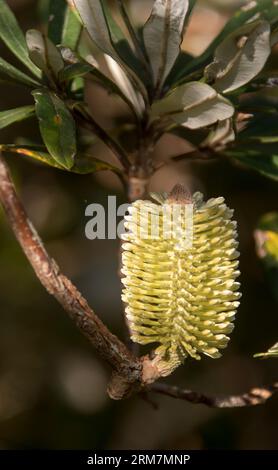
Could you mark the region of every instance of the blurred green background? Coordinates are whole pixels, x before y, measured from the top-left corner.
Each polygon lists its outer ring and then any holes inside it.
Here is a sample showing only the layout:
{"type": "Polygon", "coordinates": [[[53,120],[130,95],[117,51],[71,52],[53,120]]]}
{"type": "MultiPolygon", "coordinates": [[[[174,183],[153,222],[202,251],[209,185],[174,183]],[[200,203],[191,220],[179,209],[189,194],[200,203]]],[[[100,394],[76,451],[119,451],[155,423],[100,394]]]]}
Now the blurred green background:
{"type": "MultiPolygon", "coordinates": [[[[105,393],[110,371],[96,356],[93,350],[60,307],[44,290],[35,277],[0,212],[0,449],[27,448],[77,449],[90,448],[117,449],[278,449],[278,396],[261,407],[232,410],[214,410],[165,397],[152,396],[159,408],[155,410],[139,396],[120,402],[112,402],[105,393]]],[[[230,344],[222,359],[215,361],[208,358],[198,362],[189,360],[167,381],[212,394],[240,393],[253,386],[277,380],[277,359],[262,361],[252,357],[254,353],[266,350],[278,339],[278,314],[274,296],[267,283],[260,260],[256,257],[253,233],[259,218],[266,212],[277,210],[277,183],[225,161],[213,162],[190,161],[166,165],[152,178],[151,191],[169,191],[176,182],[187,184],[193,190],[200,190],[208,197],[223,195],[230,206],[235,208],[235,216],[239,223],[243,298],[230,344]]],[[[125,201],[118,180],[107,172],[94,176],[77,176],[61,172],[32,163],[15,155],[9,160],[18,189],[29,214],[51,253],[68,276],[75,282],[102,320],[123,339],[126,335],[120,298],[121,285],[118,276],[118,241],[100,240],[90,241],[85,238],[85,207],[92,202],[105,202],[108,194],[118,194],[120,204],[125,201]]],[[[183,46],[192,53],[199,53],[218,32],[240,1],[199,1],[183,46]]],[[[126,110],[120,103],[113,101],[100,88],[92,87],[86,91],[91,107],[100,123],[110,128],[119,116],[124,119],[126,110]]],[[[44,3],[30,0],[13,0],[8,2],[13,8],[23,29],[40,26],[44,3]]],[[[0,83],[0,110],[31,103],[31,99],[26,90],[0,83]]],[[[34,140],[39,138],[36,121],[28,121],[1,132],[1,143],[12,143],[22,136],[34,140]]],[[[154,158],[164,160],[185,150],[185,143],[173,136],[166,136],[158,146],[154,158]]],[[[147,18],[151,5],[149,0],[131,0],[130,10],[138,25],[147,18]]],[[[113,158],[103,146],[97,146],[97,158],[113,158]]],[[[1,56],[13,60],[1,45],[1,56]]]]}

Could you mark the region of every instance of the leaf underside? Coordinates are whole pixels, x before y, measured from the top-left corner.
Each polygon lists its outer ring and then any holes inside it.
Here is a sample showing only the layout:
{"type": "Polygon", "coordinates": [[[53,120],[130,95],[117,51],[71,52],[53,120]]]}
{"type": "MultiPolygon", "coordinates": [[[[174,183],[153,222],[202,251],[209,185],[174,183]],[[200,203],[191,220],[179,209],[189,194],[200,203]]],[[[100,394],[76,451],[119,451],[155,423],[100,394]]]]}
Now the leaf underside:
{"type": "Polygon", "coordinates": [[[154,81],[156,86],[163,83],[173,66],[180,52],[180,47],[182,40],[186,15],[188,10],[189,4],[188,0],[181,1],[179,0],[155,0],[153,8],[150,17],[144,27],[143,33],[145,48],[148,55],[152,70],[154,81]]]}
{"type": "Polygon", "coordinates": [[[152,113],[153,117],[163,117],[173,123],[177,124],[181,124],[191,129],[195,129],[203,127],[231,118],[234,113],[234,108],[231,102],[230,102],[220,95],[211,87],[205,83],[195,82],[190,82],[177,88],[160,100],[155,102],[152,107],[152,113]]]}

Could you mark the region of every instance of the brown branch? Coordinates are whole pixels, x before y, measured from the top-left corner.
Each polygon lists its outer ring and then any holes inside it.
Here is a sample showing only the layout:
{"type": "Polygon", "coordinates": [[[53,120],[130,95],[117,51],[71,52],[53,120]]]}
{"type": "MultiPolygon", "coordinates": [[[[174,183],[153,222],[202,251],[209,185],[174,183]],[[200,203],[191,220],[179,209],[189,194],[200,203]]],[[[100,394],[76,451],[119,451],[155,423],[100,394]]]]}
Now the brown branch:
{"type": "Polygon", "coordinates": [[[203,404],[209,407],[216,408],[231,408],[253,406],[264,404],[269,399],[276,393],[278,392],[278,382],[277,382],[269,386],[252,388],[249,392],[239,395],[233,395],[221,398],[210,396],[200,393],[161,383],[156,383],[150,386],[148,390],[161,394],[166,395],[170,397],[184,400],[194,404],[203,404]]]}
{"type": "Polygon", "coordinates": [[[127,188],[128,190],[127,194],[129,202],[133,202],[139,199],[147,198],[148,194],[148,189],[150,182],[151,178],[155,171],[153,164],[153,153],[155,145],[153,130],[148,130],[146,127],[142,132],[139,138],[135,159],[135,160],[130,169],[127,176],[128,184],[127,188]]]}
{"type": "Polygon", "coordinates": [[[147,190],[149,183],[149,177],[145,177],[143,174],[142,177],[134,176],[129,176],[128,179],[127,187],[128,193],[128,201],[133,202],[139,199],[144,199],[147,195],[147,190]]]}
{"type": "Polygon", "coordinates": [[[57,264],[48,254],[40,238],[29,219],[17,195],[7,167],[0,153],[0,200],[12,229],[17,239],[40,281],[49,293],[54,296],[82,332],[91,342],[101,357],[105,359],[112,367],[116,375],[123,380],[113,381],[109,389],[110,396],[114,398],[121,398],[132,390],[140,385],[142,369],[142,365],[139,359],[134,357],[117,337],[113,335],[96,315],[81,294],[68,278],[61,273],[57,264]]]}
{"type": "Polygon", "coordinates": [[[225,408],[252,406],[265,403],[272,395],[278,391],[278,382],[268,387],[255,388],[245,394],[223,398],[212,397],[196,392],[181,389],[177,387],[153,382],[161,378],[160,363],[160,358],[155,356],[151,359],[147,356],[140,358],[135,357],[117,337],[113,335],[96,315],[81,294],[68,278],[61,273],[57,264],[48,254],[27,215],[17,195],[7,167],[0,153],[0,200],[12,229],[26,256],[40,281],[49,293],[54,296],[82,332],[89,340],[103,359],[112,366],[113,371],[112,379],[107,390],[111,398],[121,399],[143,389],[158,393],[181,399],[197,404],[204,404],[210,407],[225,408]]]}

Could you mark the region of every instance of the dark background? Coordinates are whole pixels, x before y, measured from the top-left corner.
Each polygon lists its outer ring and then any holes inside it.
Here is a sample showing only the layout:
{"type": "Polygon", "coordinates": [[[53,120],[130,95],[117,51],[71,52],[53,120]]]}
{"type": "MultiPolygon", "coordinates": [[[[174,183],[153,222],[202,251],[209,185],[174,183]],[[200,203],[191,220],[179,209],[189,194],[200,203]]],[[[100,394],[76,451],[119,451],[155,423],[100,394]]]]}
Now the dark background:
{"type": "MultiPolygon", "coordinates": [[[[93,350],[60,307],[43,289],[28,264],[0,212],[0,449],[26,448],[79,449],[86,448],[133,449],[278,449],[278,400],[277,395],[264,406],[234,410],[214,410],[165,397],[153,396],[160,409],[155,410],[138,396],[122,402],[112,402],[105,393],[110,371],[96,356],[93,350]]],[[[277,380],[277,360],[261,361],[252,357],[254,353],[264,351],[278,340],[278,324],[277,305],[265,279],[263,268],[255,253],[253,233],[261,214],[277,209],[277,183],[224,161],[205,163],[199,161],[166,166],[156,174],[151,183],[152,191],[170,190],[175,183],[182,182],[194,190],[201,190],[208,197],[223,195],[230,206],[235,208],[235,216],[239,223],[243,299],[239,309],[231,342],[223,357],[216,361],[206,358],[199,362],[189,360],[167,380],[198,391],[221,395],[242,392],[253,386],[277,380]]],[[[92,202],[105,202],[108,194],[117,194],[119,203],[125,201],[116,177],[105,172],[95,176],[75,176],[38,165],[16,156],[8,157],[18,189],[30,216],[51,253],[65,272],[77,285],[104,322],[124,339],[125,333],[120,296],[121,285],[118,276],[118,241],[100,240],[90,241],[85,238],[85,207],[92,202]]],[[[184,45],[190,52],[199,53],[221,28],[238,2],[237,1],[201,2],[192,20],[184,45]]],[[[101,123],[111,128],[117,116],[125,117],[125,108],[99,89],[91,88],[87,92],[93,110],[101,123]]],[[[10,2],[24,30],[39,25],[41,1],[14,0],[10,2]]],[[[0,83],[0,110],[31,103],[31,98],[24,89],[0,83]]],[[[1,143],[13,143],[22,136],[35,140],[39,138],[36,122],[30,120],[1,132],[1,143]]],[[[184,142],[168,136],[157,146],[156,159],[165,159],[184,151],[184,142]]],[[[131,11],[138,24],[147,17],[152,2],[131,0],[131,11]]],[[[105,148],[99,145],[96,157],[112,159],[105,148]]],[[[12,59],[1,45],[3,57],[12,59]]]]}

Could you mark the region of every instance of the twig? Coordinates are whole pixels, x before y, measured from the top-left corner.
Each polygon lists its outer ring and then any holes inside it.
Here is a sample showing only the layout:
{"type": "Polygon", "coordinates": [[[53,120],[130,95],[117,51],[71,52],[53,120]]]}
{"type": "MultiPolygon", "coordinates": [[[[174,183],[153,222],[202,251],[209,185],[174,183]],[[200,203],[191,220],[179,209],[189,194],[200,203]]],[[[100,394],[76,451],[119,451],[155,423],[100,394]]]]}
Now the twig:
{"type": "Polygon", "coordinates": [[[82,295],[66,276],[62,274],[56,262],[50,257],[36,231],[30,221],[17,195],[7,167],[0,152],[0,200],[12,229],[27,258],[32,266],[39,280],[49,293],[54,296],[82,332],[89,340],[103,359],[112,366],[113,371],[112,378],[108,388],[108,392],[111,398],[120,399],[142,390],[151,391],[196,403],[204,404],[210,407],[225,408],[252,406],[265,403],[272,395],[278,391],[278,382],[268,387],[255,388],[245,394],[223,398],[212,397],[196,392],[181,389],[177,387],[153,382],[160,378],[161,374],[159,367],[159,357],[150,358],[147,356],[137,359],[116,336],[112,334],[96,315],[82,295]]]}
{"type": "Polygon", "coordinates": [[[125,7],[122,0],[117,0],[122,16],[128,31],[138,57],[141,61],[146,71],[148,71],[149,70],[148,63],[143,52],[142,53],[142,48],[130,20],[129,16],[125,7]]]}
{"type": "Polygon", "coordinates": [[[249,392],[239,395],[233,395],[222,398],[209,396],[204,394],[161,383],[155,383],[150,386],[149,390],[157,393],[184,400],[194,404],[203,404],[209,407],[216,408],[231,408],[253,406],[264,404],[269,399],[276,393],[278,392],[278,382],[277,382],[269,386],[252,388],[249,392]]]}
{"type": "Polygon", "coordinates": [[[155,411],[159,409],[159,405],[152,399],[150,395],[147,391],[143,390],[139,395],[142,399],[143,400],[151,406],[154,411],[155,409],[155,411]]]}
{"type": "Polygon", "coordinates": [[[122,147],[95,121],[88,113],[76,106],[74,110],[75,117],[87,128],[99,137],[102,142],[110,149],[120,162],[125,170],[129,171],[130,165],[129,160],[122,147]]]}
{"type": "Polygon", "coordinates": [[[215,155],[210,155],[206,153],[199,150],[193,150],[195,151],[190,151],[182,154],[176,155],[171,157],[170,160],[177,162],[184,160],[185,161],[211,161],[219,159],[218,155],[214,154],[215,155]]]}
{"type": "Polygon", "coordinates": [[[66,276],[61,273],[57,264],[48,254],[40,238],[29,219],[17,195],[6,164],[0,153],[0,200],[12,229],[17,239],[40,281],[49,293],[54,296],[82,332],[90,341],[98,352],[112,367],[116,374],[124,379],[120,391],[114,389],[117,385],[114,380],[109,390],[110,395],[114,398],[118,398],[121,393],[125,393],[122,387],[126,386],[126,394],[132,386],[140,385],[142,365],[139,359],[133,356],[119,339],[111,333],[97,316],[77,289],[66,276]]]}

